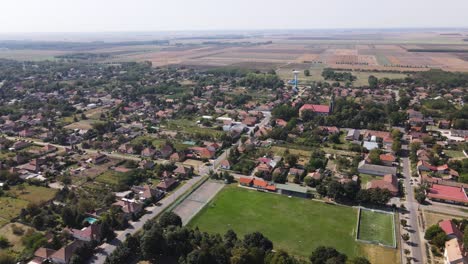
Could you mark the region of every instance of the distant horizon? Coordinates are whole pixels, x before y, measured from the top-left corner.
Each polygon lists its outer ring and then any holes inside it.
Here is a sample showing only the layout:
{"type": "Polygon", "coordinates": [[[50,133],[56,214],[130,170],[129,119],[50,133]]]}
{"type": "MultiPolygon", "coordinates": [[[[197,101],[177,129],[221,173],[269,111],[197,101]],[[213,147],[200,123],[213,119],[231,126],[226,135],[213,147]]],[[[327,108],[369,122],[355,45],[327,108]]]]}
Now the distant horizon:
{"type": "Polygon", "coordinates": [[[183,30],[139,31],[117,31],[61,32],[18,32],[6,33],[0,32],[0,41],[4,42],[9,41],[16,41],[33,42],[37,41],[54,42],[109,42],[132,41],[145,41],[187,37],[200,38],[215,36],[228,36],[237,34],[241,35],[245,34],[245,38],[249,38],[248,34],[265,34],[265,37],[273,37],[276,35],[296,35],[300,36],[309,34],[321,37],[344,35],[349,35],[363,33],[385,34],[426,33],[438,33],[436,32],[458,33],[463,37],[468,37],[468,27],[406,27],[392,28],[312,28],[280,29],[240,29],[218,30],[183,30]]]}
{"type": "Polygon", "coordinates": [[[239,0],[235,1],[217,0],[201,0],[197,1],[179,0],[166,1],[138,0],[131,2],[124,0],[74,0],[70,1],[52,0],[4,0],[2,4],[2,16],[0,16],[0,34],[34,33],[95,32],[163,32],[218,31],[270,30],[319,29],[346,29],[443,28],[468,28],[466,16],[468,9],[468,1],[464,0],[443,1],[439,0],[400,0],[386,1],[364,0],[345,1],[339,0],[297,0],[291,3],[279,0],[239,0]]]}

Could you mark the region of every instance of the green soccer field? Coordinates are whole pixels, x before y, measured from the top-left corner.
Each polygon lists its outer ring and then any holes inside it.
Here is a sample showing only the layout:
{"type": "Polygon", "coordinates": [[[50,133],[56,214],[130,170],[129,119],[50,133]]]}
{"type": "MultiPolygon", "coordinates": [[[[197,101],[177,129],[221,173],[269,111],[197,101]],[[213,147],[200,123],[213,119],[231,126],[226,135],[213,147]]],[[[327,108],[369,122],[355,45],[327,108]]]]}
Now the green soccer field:
{"type": "Polygon", "coordinates": [[[359,255],[359,246],[355,239],[355,231],[357,220],[357,210],[350,207],[332,205],[300,198],[291,198],[275,194],[264,193],[233,186],[227,186],[223,190],[188,224],[192,227],[198,226],[203,231],[223,234],[229,229],[233,229],[240,237],[250,232],[259,231],[269,238],[274,244],[275,249],[284,249],[293,254],[307,258],[318,245],[332,246],[351,257],[359,255]]]}
{"type": "Polygon", "coordinates": [[[385,245],[392,246],[395,244],[394,239],[394,218],[393,214],[385,213],[363,209],[361,212],[359,227],[359,231],[358,238],[361,240],[372,241],[380,243],[385,245]]]}

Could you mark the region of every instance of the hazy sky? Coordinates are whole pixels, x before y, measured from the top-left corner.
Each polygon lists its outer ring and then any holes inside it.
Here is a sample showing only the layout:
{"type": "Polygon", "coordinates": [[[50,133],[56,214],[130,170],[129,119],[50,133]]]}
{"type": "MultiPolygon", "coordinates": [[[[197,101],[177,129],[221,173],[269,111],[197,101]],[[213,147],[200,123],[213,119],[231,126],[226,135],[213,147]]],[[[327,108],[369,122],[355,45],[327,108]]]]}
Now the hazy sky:
{"type": "Polygon", "coordinates": [[[270,29],[358,28],[424,27],[468,27],[468,0],[296,0],[290,1],[280,0],[130,0],[0,0],[0,33],[23,32],[89,32],[114,31],[206,30],[270,29]]]}

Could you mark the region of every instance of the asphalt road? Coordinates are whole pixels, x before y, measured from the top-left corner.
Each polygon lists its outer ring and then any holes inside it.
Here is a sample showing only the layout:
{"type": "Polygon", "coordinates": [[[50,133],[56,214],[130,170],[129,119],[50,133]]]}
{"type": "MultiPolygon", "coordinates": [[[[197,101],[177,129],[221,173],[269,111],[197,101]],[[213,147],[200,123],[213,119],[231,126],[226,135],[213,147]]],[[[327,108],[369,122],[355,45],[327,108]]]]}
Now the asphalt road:
{"type": "Polygon", "coordinates": [[[402,245],[402,256],[404,256],[403,251],[406,248],[410,249],[412,258],[415,263],[425,263],[424,254],[424,244],[421,243],[421,235],[418,223],[418,212],[419,204],[414,198],[414,192],[413,187],[410,182],[411,177],[410,166],[410,162],[408,157],[402,158],[404,181],[404,185],[406,193],[406,198],[405,207],[410,212],[405,214],[400,218],[407,220],[409,227],[405,228],[410,232],[406,232],[410,235],[410,240],[402,245]]]}

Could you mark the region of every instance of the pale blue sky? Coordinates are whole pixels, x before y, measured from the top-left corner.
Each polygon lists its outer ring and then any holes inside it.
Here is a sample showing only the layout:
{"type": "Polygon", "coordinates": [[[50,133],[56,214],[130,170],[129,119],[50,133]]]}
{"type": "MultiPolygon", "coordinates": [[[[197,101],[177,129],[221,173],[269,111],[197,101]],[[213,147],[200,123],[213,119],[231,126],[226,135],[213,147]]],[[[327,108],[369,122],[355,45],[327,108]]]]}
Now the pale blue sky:
{"type": "Polygon", "coordinates": [[[229,0],[134,0],[130,1],[118,0],[1,0],[0,5],[0,33],[23,32],[89,32],[112,31],[155,31],[178,30],[225,30],[248,29],[294,29],[351,28],[437,27],[468,27],[468,0],[295,0],[289,1],[281,0],[229,0]]]}

